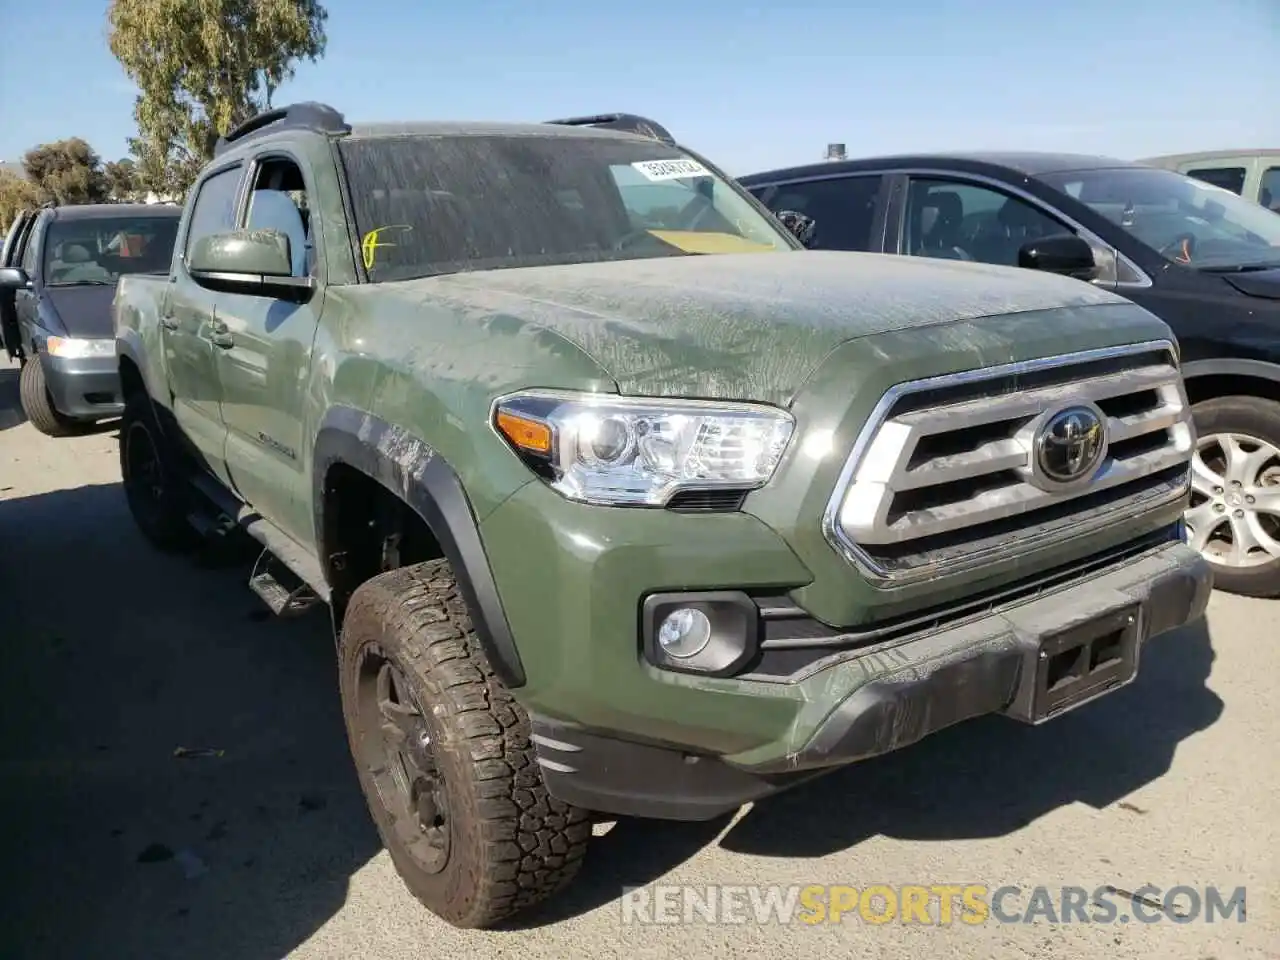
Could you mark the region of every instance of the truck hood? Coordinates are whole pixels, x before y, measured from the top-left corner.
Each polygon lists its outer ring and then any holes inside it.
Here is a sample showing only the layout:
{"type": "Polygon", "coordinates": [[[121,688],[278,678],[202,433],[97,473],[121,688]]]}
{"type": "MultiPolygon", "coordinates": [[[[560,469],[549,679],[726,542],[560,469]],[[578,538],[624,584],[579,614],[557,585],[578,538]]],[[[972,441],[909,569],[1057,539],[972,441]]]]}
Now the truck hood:
{"type": "Polygon", "coordinates": [[[1080,281],[1017,268],[867,253],[798,251],[793,254],[724,254],[462,273],[395,284],[400,296],[452,302],[468,312],[510,316],[548,329],[581,348],[628,394],[750,399],[787,405],[821,361],[844,341],[892,331],[1048,308],[1128,303],[1116,295],[1080,281]]]}

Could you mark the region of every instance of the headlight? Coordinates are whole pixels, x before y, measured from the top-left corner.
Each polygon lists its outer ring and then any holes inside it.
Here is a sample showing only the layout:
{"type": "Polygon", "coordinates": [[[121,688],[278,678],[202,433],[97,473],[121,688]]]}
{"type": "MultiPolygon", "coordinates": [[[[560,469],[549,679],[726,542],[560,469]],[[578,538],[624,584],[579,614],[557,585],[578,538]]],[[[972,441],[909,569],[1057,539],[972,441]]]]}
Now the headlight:
{"type": "Polygon", "coordinates": [[[791,437],[795,422],[788,413],[775,407],[725,402],[630,398],[613,395],[530,392],[498,400],[494,409],[494,425],[501,436],[563,496],[583,502],[616,505],[663,506],[675,493],[688,490],[752,489],[769,481],[791,437]]]}
{"type": "Polygon", "coordinates": [[[50,355],[62,358],[79,359],[95,357],[115,356],[115,339],[80,339],[49,336],[46,341],[45,348],[50,355]]]}

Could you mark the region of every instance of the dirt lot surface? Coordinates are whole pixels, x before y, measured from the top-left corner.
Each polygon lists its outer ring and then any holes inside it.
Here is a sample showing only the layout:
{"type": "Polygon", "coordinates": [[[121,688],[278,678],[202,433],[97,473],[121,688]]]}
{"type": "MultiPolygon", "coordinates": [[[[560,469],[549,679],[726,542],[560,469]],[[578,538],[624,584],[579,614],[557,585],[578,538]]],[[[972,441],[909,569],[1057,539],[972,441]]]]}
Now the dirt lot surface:
{"type": "Polygon", "coordinates": [[[269,958],[580,957],[945,957],[1251,960],[1280,957],[1280,766],[1274,741],[1280,729],[1280,604],[1215,595],[1207,622],[1149,647],[1137,682],[1112,696],[1037,730],[995,718],[964,724],[890,757],[857,766],[709,825],[627,822],[605,825],[572,892],[515,931],[460,932],[436,922],[404,892],[370,823],[347,754],[325,614],[275,622],[244,585],[252,555],[207,566],[160,557],[137,536],[122,500],[114,428],[62,441],[39,436],[17,411],[16,369],[0,367],[0,628],[7,660],[0,676],[0,853],[5,891],[0,908],[0,957],[265,960],[269,958]],[[1071,886],[1247,888],[1247,920],[1137,923],[1132,904],[1117,894],[1120,922],[868,925],[851,913],[841,924],[641,925],[622,922],[622,886],[648,884],[980,884],[1024,887],[1005,910],[1027,909],[1030,888],[1071,886]],[[217,750],[215,755],[176,758],[178,747],[217,750]]]}

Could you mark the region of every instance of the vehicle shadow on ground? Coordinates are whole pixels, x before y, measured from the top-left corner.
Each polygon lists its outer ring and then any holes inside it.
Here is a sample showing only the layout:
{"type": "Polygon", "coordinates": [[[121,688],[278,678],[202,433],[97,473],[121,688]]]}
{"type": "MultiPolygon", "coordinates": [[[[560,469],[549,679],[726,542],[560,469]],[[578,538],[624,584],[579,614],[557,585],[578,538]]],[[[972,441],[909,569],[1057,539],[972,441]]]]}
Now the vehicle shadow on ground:
{"type": "MultiPolygon", "coordinates": [[[[1079,801],[1101,810],[1167,773],[1179,742],[1214,723],[1223,711],[1223,701],[1206,686],[1214,658],[1208,627],[1204,621],[1154,641],[1144,652],[1139,677],[1128,687],[1038,728],[997,717],[983,718],[955,726],[895,753],[850,766],[753,805],[727,832],[732,816],[704,824],[670,824],[623,819],[593,846],[577,883],[562,896],[519,923],[519,927],[537,926],[593,910],[620,896],[624,887],[650,884],[716,839],[723,850],[760,857],[818,858],[842,851],[877,835],[908,840],[946,841],[1004,836],[1067,804],[1079,801]]],[[[1116,816],[1142,816],[1142,808],[1127,803],[1116,816]]]]}
{"type": "Polygon", "coordinates": [[[0,679],[0,857],[11,880],[0,900],[0,957],[166,957],[277,960],[314,935],[344,904],[350,877],[381,851],[351,765],[341,716],[332,641],[323,609],[295,620],[262,619],[262,603],[244,586],[252,552],[196,559],[165,557],[147,546],[133,528],[118,483],[0,501],[0,632],[7,656],[0,679]],[[177,748],[212,752],[177,758],[177,748]]]}

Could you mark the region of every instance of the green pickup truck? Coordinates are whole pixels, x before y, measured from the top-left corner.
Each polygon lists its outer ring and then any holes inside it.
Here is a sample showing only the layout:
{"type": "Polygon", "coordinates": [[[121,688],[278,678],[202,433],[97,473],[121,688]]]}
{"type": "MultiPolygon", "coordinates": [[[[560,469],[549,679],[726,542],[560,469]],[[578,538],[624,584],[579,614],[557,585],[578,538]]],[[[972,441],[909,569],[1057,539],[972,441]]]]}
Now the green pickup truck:
{"type": "Polygon", "coordinates": [[[188,195],[169,277],[122,277],[113,306],[125,410],[119,442],[124,491],[138,526],[158,547],[177,553],[240,529],[263,544],[249,585],[280,615],[325,603],[332,617],[350,748],[372,816],[404,882],[431,911],[458,927],[491,926],[553,894],[576,874],[597,818],[711,819],[842,765],[904,747],[940,729],[986,713],[1037,725],[1132,681],[1143,643],[1202,616],[1212,584],[1208,567],[1183,541],[1194,431],[1169,328],[1136,304],[1077,280],[1014,268],[806,249],[734,181],[652,121],[622,113],[529,124],[457,123],[351,125],[332,107],[307,102],[267,112],[228,134],[188,195]]]}

